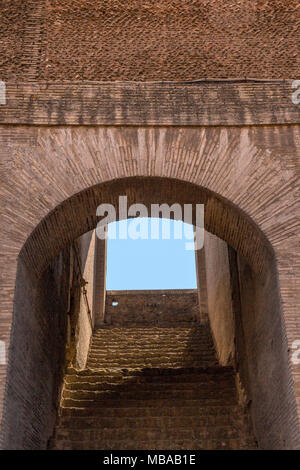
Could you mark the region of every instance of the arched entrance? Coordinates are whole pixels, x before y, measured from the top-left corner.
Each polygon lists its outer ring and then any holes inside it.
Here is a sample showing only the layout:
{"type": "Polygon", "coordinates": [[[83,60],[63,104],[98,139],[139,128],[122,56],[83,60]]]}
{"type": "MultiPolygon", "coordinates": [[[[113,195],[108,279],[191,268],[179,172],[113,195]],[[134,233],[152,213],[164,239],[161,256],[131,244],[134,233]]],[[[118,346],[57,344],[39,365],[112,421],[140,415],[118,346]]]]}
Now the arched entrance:
{"type": "MultiPolygon", "coordinates": [[[[117,209],[119,195],[128,195],[128,205],[139,202],[148,206],[152,203],[205,204],[205,229],[223,239],[242,256],[247,274],[244,287],[248,309],[244,331],[245,351],[240,357],[249,373],[249,383],[244,383],[243,387],[248,388],[252,400],[251,411],[257,438],[261,447],[294,447],[297,438],[290,424],[295,413],[295,403],[293,390],[290,386],[290,373],[273,248],[265,235],[253,220],[232,202],[204,187],[176,179],[157,177],[130,177],[118,179],[90,187],[70,197],[45,216],[28,238],[19,255],[6,391],[3,418],[3,440],[5,448],[39,448],[44,446],[54,422],[56,393],[62,373],[63,348],[66,335],[64,320],[58,316],[51,319],[54,309],[59,313],[60,307],[55,304],[55,295],[51,298],[50,309],[46,298],[49,292],[55,292],[54,286],[49,286],[49,279],[44,277],[45,270],[58,254],[76,238],[95,227],[97,222],[96,209],[101,202],[112,203],[117,209]],[[280,383],[280,390],[274,388],[274,383],[280,383]],[[252,291],[247,292],[250,284],[252,291]]],[[[66,293],[61,285],[61,300],[66,293]]]]}

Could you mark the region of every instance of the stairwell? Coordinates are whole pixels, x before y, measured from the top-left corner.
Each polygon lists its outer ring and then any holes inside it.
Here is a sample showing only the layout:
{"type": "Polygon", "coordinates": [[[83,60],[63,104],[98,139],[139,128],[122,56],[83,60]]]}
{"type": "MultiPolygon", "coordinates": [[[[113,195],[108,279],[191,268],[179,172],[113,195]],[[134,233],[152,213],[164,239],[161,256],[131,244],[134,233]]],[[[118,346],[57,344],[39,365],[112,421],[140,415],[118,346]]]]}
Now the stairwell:
{"type": "Polygon", "coordinates": [[[164,308],[156,302],[152,307],[147,319],[136,311],[129,315],[121,309],[112,315],[107,314],[111,323],[94,331],[87,364],[85,370],[68,369],[64,381],[59,417],[54,436],[49,445],[51,449],[105,449],[109,450],[138,449],[166,450],[189,449],[243,449],[256,448],[250,428],[248,416],[239,404],[235,384],[235,373],[232,367],[222,367],[218,365],[208,322],[205,318],[200,321],[195,316],[196,309],[190,307],[190,301],[197,306],[197,296],[194,295],[183,309],[181,302],[177,309],[173,306],[173,317],[168,309],[168,302],[164,301],[164,308]]]}

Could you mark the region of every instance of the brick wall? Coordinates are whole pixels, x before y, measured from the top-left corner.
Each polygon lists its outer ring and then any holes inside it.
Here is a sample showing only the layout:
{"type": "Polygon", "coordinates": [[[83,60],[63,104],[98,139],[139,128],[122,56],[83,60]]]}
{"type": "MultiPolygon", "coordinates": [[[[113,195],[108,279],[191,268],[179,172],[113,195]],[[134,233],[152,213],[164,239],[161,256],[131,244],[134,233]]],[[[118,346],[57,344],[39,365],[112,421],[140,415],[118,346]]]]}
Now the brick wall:
{"type": "MultiPolygon", "coordinates": [[[[198,270],[203,284],[199,293],[207,291],[207,300],[208,314],[217,355],[221,365],[233,364],[237,374],[236,378],[240,401],[250,412],[255,436],[261,449],[287,449],[299,446],[297,437],[293,433],[293,423],[296,424],[294,413],[294,401],[291,391],[289,373],[288,349],[284,327],[280,314],[280,305],[275,263],[270,263],[267,276],[262,280],[251,268],[247,262],[222,240],[206,231],[204,247],[206,277],[198,270]]],[[[197,254],[197,261],[201,257],[197,254]]]]}
{"type": "Polygon", "coordinates": [[[80,279],[78,279],[78,285],[83,280],[88,283],[84,286],[81,286],[78,313],[74,322],[74,326],[75,330],[74,335],[74,340],[76,352],[76,357],[71,358],[80,369],[85,367],[93,329],[94,319],[93,315],[94,309],[94,290],[95,270],[94,266],[95,244],[95,231],[90,231],[83,235],[76,241],[78,257],[80,262],[80,279]],[[83,289],[84,289],[87,294],[83,295],[83,289]]]}
{"type": "Polygon", "coordinates": [[[106,290],[106,273],[107,251],[107,241],[99,239],[95,233],[95,273],[94,296],[93,304],[94,314],[94,323],[96,327],[102,324],[104,319],[105,306],[106,290]]]}
{"type": "Polygon", "coordinates": [[[224,0],[220,1],[208,0],[201,2],[197,0],[133,0],[126,2],[121,0],[105,1],[73,0],[71,4],[66,0],[28,0],[24,2],[18,0],[2,2],[0,33],[1,40],[0,55],[4,57],[0,75],[2,79],[69,80],[157,80],[196,80],[200,78],[228,78],[239,77],[278,78],[297,77],[299,66],[298,46],[299,42],[299,12],[297,0],[252,0],[224,0]]]}
{"type": "Polygon", "coordinates": [[[76,352],[71,359],[78,368],[83,368],[85,367],[92,334],[94,327],[103,323],[105,303],[106,285],[106,240],[100,240],[96,235],[96,230],[87,232],[76,240],[77,250],[81,265],[80,276],[86,282],[85,286],[81,286],[80,295],[80,300],[77,301],[78,307],[78,311],[74,316],[74,345],[76,352]],[[85,289],[86,295],[83,294],[83,289],[85,289]]]}
{"type": "Polygon", "coordinates": [[[255,434],[263,449],[286,449],[299,446],[296,436],[292,434],[293,424],[297,424],[297,418],[294,413],[294,401],[291,391],[291,384],[288,345],[283,320],[280,314],[280,307],[278,286],[275,265],[270,265],[268,276],[262,283],[242,257],[238,255],[238,262],[241,303],[241,329],[236,332],[244,339],[240,343],[239,366],[242,375],[249,383],[244,382],[250,402],[250,409],[255,434]],[[243,363],[247,358],[247,364],[243,363]]]}
{"type": "Polygon", "coordinates": [[[206,266],[205,258],[204,247],[199,250],[195,250],[195,263],[196,269],[197,289],[198,295],[199,315],[208,317],[208,306],[207,289],[206,266]]]}
{"type": "Polygon", "coordinates": [[[8,449],[46,449],[48,439],[51,438],[57,417],[62,381],[66,365],[71,363],[82,369],[86,363],[93,329],[95,257],[95,230],[85,234],[74,242],[73,246],[64,249],[50,264],[39,279],[20,261],[16,284],[15,307],[19,314],[13,324],[10,349],[14,351],[7,384],[7,405],[4,419],[6,423],[5,433],[1,435],[1,447],[8,449]],[[83,277],[88,283],[86,287],[86,298],[82,293],[82,287],[80,282],[83,277]],[[88,313],[87,306],[91,309],[88,313]]]}
{"type": "Polygon", "coordinates": [[[67,249],[57,257],[45,271],[38,281],[20,261],[18,269],[15,298],[15,308],[18,313],[15,318],[12,329],[10,347],[10,359],[8,378],[6,386],[6,405],[4,417],[5,427],[5,433],[1,435],[1,446],[5,449],[42,449],[46,447],[48,440],[52,434],[56,419],[58,402],[65,361],[65,350],[67,331],[67,322],[69,275],[69,250],[67,249]]]}
{"type": "MultiPolygon", "coordinates": [[[[106,298],[105,319],[105,324],[114,326],[123,325],[143,325],[170,326],[179,322],[187,323],[199,321],[199,309],[196,290],[152,290],[148,291],[107,291],[106,298]]],[[[204,322],[208,320],[206,316],[201,319],[204,322]]]]}
{"type": "Polygon", "coordinates": [[[212,332],[219,361],[223,365],[229,365],[233,363],[235,352],[235,330],[234,313],[232,303],[232,296],[227,243],[206,231],[204,249],[205,255],[207,294],[207,299],[209,316],[212,332]]]}
{"type": "MultiPolygon", "coordinates": [[[[17,262],[22,262],[32,279],[32,292],[45,269],[58,253],[76,238],[96,226],[96,208],[100,201],[110,202],[117,206],[119,194],[128,194],[128,203],[143,202],[148,206],[152,202],[206,203],[205,222],[207,230],[230,244],[247,262],[264,288],[256,303],[260,316],[255,319],[263,341],[263,331],[270,323],[287,335],[287,344],[280,342],[272,365],[278,372],[284,367],[282,383],[276,385],[280,391],[283,387],[288,391],[280,405],[269,413],[277,428],[283,423],[291,430],[287,445],[295,448],[298,444],[299,390],[295,385],[299,375],[299,365],[287,362],[294,340],[299,340],[299,267],[296,261],[298,237],[297,204],[299,141],[299,108],[291,103],[289,83],[261,85],[217,84],[174,85],[125,87],[119,84],[111,91],[99,84],[94,87],[76,86],[75,101],[69,98],[63,84],[55,88],[50,84],[31,84],[9,87],[8,106],[1,113],[1,136],[6,144],[1,147],[0,227],[1,243],[1,324],[0,337],[8,349],[11,328],[21,324],[25,317],[20,301],[14,302],[17,262]],[[265,304],[269,295],[272,300],[271,308],[265,304]],[[98,102],[93,94],[96,87],[98,102]],[[224,89],[231,91],[222,95],[224,89]]],[[[0,394],[3,405],[3,388],[7,373],[6,364],[0,364],[1,383],[0,394]]],[[[9,359],[9,370],[15,369],[13,347],[9,359]]],[[[3,425],[6,429],[10,424],[5,410],[3,425]]],[[[263,365],[265,351],[258,348],[263,365]]]]}

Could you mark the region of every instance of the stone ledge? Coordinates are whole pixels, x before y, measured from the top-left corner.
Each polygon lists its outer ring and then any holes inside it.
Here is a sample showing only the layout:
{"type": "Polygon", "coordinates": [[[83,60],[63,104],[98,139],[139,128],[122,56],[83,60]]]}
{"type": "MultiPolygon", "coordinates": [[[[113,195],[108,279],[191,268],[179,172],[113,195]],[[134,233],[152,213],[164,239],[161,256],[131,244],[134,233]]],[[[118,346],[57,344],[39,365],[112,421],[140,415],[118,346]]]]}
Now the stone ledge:
{"type": "Polygon", "coordinates": [[[0,124],[51,125],[149,125],[171,126],[176,125],[187,126],[227,126],[285,124],[300,124],[300,106],[292,103],[292,80],[244,80],[204,80],[185,82],[34,82],[6,83],[6,105],[0,105],[0,124]]]}
{"type": "Polygon", "coordinates": [[[197,289],[162,289],[144,290],[140,289],[142,290],[108,290],[106,291],[106,295],[112,296],[129,295],[135,295],[139,294],[146,295],[144,294],[155,295],[162,295],[169,294],[173,295],[179,294],[177,295],[188,294],[197,294],[197,289]]]}

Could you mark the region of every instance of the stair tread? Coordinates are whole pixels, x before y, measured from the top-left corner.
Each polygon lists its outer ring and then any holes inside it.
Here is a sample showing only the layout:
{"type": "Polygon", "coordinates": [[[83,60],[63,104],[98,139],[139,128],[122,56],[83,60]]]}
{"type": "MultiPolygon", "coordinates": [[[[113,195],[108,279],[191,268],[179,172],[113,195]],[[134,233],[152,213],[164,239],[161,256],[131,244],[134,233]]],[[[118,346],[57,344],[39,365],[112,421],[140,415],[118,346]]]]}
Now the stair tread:
{"type": "Polygon", "coordinates": [[[157,440],[143,441],[137,440],[129,442],[127,439],[121,439],[107,442],[99,441],[71,441],[69,440],[61,441],[59,447],[55,446],[56,442],[54,440],[52,448],[77,449],[89,449],[89,448],[97,450],[103,449],[112,450],[122,449],[133,450],[177,450],[182,449],[186,450],[227,449],[248,449],[255,448],[252,442],[242,442],[238,439],[213,439],[209,438],[205,439],[190,439],[179,439],[157,440]]]}
{"type": "Polygon", "coordinates": [[[130,323],[135,317],[129,314],[126,323],[114,317],[114,325],[104,325],[94,331],[86,368],[81,371],[69,366],[64,379],[59,419],[56,429],[56,437],[50,441],[50,448],[73,449],[193,449],[249,448],[253,445],[244,412],[238,404],[235,383],[235,371],[231,366],[223,367],[218,364],[208,323],[198,324],[187,319],[187,312],[179,321],[153,325],[130,323]]]}

